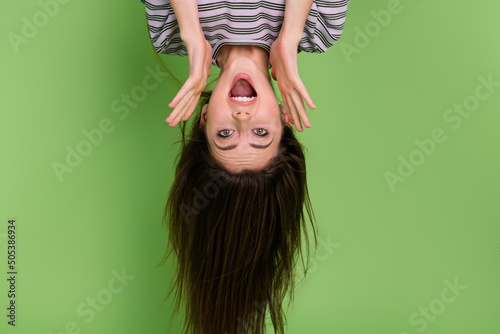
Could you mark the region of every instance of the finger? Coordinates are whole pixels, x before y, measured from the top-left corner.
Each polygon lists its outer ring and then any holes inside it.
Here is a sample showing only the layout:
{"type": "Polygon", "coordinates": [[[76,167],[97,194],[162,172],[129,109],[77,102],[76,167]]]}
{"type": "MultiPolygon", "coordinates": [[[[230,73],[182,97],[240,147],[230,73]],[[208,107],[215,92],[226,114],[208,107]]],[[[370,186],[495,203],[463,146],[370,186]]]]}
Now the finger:
{"type": "Polygon", "coordinates": [[[304,104],[302,98],[302,97],[298,91],[294,91],[292,94],[292,100],[297,111],[304,126],[308,128],[312,127],[311,126],[309,119],[308,119],[304,104]]]}
{"type": "Polygon", "coordinates": [[[276,81],[277,79],[276,78],[275,67],[272,67],[271,72],[271,74],[272,78],[276,81]]]}
{"type": "Polygon", "coordinates": [[[174,98],[169,104],[168,106],[171,108],[175,108],[177,105],[188,92],[192,89],[192,85],[190,80],[188,79],[181,88],[174,98]]]}
{"type": "Polygon", "coordinates": [[[175,119],[179,111],[178,107],[177,109],[174,108],[166,119],[165,122],[169,123],[174,119],[175,119]]]}
{"type": "Polygon", "coordinates": [[[302,124],[299,113],[298,112],[297,107],[294,102],[292,96],[289,96],[289,101],[291,113],[293,118],[294,118],[294,122],[296,129],[300,132],[304,131],[303,130],[302,124]]]}
{"type": "Polygon", "coordinates": [[[300,132],[302,132],[302,128],[299,116],[292,100],[290,96],[287,95],[286,97],[288,106],[289,106],[289,110],[295,125],[296,129],[300,132]]]}
{"type": "Polygon", "coordinates": [[[177,125],[182,119],[186,112],[190,108],[194,101],[196,96],[192,95],[194,96],[191,96],[188,102],[184,105],[182,110],[179,113],[175,119],[175,120],[169,125],[173,127],[177,125]]]}
{"type": "Polygon", "coordinates": [[[181,101],[176,106],[171,114],[166,120],[169,124],[169,125],[174,126],[178,123],[183,116],[184,114],[184,110],[186,106],[189,102],[192,96],[192,93],[185,95],[181,101]]]}
{"type": "Polygon", "coordinates": [[[178,116],[181,111],[185,105],[189,100],[190,96],[183,95],[182,98],[173,109],[173,110],[170,114],[165,121],[168,123],[172,123],[178,116]]]}
{"type": "Polygon", "coordinates": [[[302,97],[306,102],[310,109],[316,109],[316,107],[311,98],[305,86],[301,80],[299,79],[297,83],[297,87],[296,88],[302,97]]]}
{"type": "Polygon", "coordinates": [[[195,97],[195,98],[191,104],[190,105],[190,106],[182,119],[182,120],[187,121],[191,116],[196,108],[196,104],[197,105],[201,94],[196,96],[195,97]]]}
{"type": "Polygon", "coordinates": [[[293,119],[289,110],[290,110],[290,107],[289,107],[286,99],[287,98],[282,95],[282,101],[284,105],[284,108],[288,118],[290,124],[294,124],[293,119]]]}
{"type": "Polygon", "coordinates": [[[187,102],[180,111],[176,117],[169,125],[173,127],[177,125],[183,118],[186,113],[186,112],[191,106],[194,99],[194,96],[191,96],[187,102]]]}

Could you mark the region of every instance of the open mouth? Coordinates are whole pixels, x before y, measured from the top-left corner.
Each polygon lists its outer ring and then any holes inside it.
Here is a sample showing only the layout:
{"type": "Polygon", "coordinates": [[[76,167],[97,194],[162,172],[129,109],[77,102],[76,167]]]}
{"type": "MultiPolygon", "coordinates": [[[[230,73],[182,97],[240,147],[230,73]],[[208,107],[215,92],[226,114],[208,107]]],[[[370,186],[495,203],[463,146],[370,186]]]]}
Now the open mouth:
{"type": "Polygon", "coordinates": [[[252,80],[249,75],[241,73],[243,74],[237,74],[234,80],[232,87],[229,93],[229,98],[234,102],[240,104],[248,104],[252,102],[257,98],[257,94],[253,86],[252,80]]]}

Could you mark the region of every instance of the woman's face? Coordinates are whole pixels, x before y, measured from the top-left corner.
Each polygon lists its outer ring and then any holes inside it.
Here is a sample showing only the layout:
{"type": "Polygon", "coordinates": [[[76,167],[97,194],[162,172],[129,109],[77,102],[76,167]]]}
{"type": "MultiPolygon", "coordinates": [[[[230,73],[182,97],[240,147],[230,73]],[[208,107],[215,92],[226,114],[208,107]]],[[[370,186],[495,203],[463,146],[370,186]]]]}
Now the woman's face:
{"type": "Polygon", "coordinates": [[[226,66],[220,75],[210,100],[202,112],[202,120],[206,120],[206,134],[211,152],[218,161],[230,171],[238,172],[244,169],[256,170],[264,168],[271,159],[276,156],[281,138],[282,124],[279,106],[272,88],[268,71],[258,67],[256,63],[246,57],[238,57],[226,66]]]}

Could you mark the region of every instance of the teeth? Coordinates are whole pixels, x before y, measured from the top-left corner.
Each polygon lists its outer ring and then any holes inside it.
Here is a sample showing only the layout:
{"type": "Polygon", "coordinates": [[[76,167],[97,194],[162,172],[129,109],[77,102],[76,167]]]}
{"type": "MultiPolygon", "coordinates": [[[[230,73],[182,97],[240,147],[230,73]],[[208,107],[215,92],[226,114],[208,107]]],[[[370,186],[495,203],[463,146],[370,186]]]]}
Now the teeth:
{"type": "Polygon", "coordinates": [[[252,97],[231,97],[233,100],[246,102],[254,100],[256,97],[254,96],[252,97]]]}

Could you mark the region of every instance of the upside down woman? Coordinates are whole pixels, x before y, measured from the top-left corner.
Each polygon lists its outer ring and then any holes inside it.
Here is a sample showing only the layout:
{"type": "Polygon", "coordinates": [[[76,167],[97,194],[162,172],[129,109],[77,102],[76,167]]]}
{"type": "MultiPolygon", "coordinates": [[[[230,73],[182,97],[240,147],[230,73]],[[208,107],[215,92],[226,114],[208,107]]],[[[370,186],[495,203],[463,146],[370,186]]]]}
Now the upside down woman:
{"type": "Polygon", "coordinates": [[[164,259],[173,252],[177,264],[175,281],[172,287],[175,292],[177,309],[184,309],[184,333],[265,333],[267,315],[275,332],[283,334],[286,322],[284,306],[285,296],[293,298],[294,278],[297,261],[309,247],[307,230],[309,222],[315,238],[317,234],[307,188],[305,159],[301,145],[295,137],[291,124],[299,131],[310,125],[303,101],[312,109],[316,108],[300,78],[297,66],[297,53],[301,51],[319,53],[324,52],[336,42],[341,35],[349,0],[276,0],[272,1],[242,0],[215,1],[205,0],[141,0],[146,6],[150,36],[157,53],[184,55],[189,58],[189,77],[169,105],[173,110],[166,120],[172,127],[188,119],[196,112],[188,134],[182,126],[183,139],[174,181],[170,190],[164,217],[169,229],[169,249],[164,259]],[[212,94],[204,92],[211,65],[220,67],[220,74],[212,94]],[[277,81],[283,104],[279,105],[271,84],[271,77],[277,81]]]}

